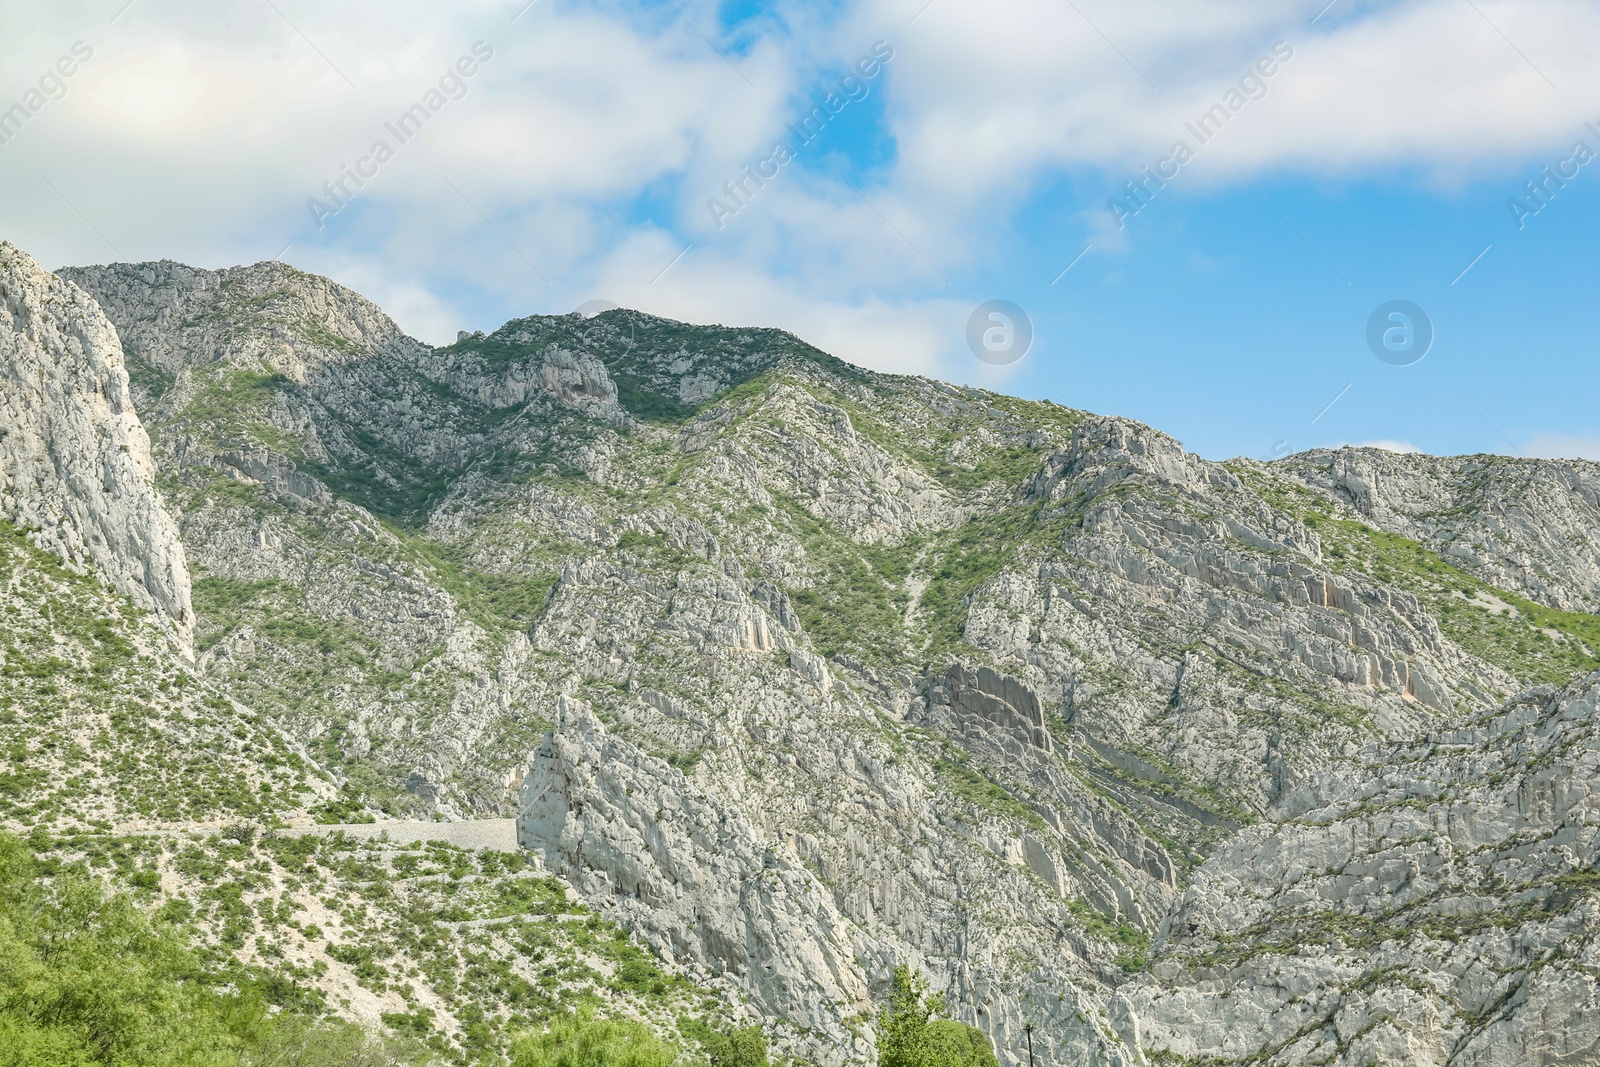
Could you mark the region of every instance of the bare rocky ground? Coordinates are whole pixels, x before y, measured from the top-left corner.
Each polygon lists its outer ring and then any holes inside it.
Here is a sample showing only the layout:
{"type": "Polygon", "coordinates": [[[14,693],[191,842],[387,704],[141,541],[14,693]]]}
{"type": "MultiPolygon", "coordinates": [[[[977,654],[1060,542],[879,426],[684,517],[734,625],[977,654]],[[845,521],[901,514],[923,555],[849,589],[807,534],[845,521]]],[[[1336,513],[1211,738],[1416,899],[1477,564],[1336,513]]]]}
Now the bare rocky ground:
{"type": "MultiPolygon", "coordinates": [[[[825,1065],[870,1059],[872,1006],[895,962],[914,963],[1015,1063],[1027,1021],[1044,1062],[1582,1063],[1596,1040],[1588,940],[1595,854],[1586,794],[1600,634],[1600,465],[1484,456],[1443,459],[1354,450],[1214,464],[1131,421],[847,366],[778,331],[686,326],[629,311],[524,319],[442,350],[411,340],[359,295],[277,263],[208,273],[169,263],[70,269],[57,282],[3,245],[0,288],[21,327],[0,329],[16,405],[53,411],[0,441],[11,514],[35,543],[126,596],[156,663],[214,697],[180,719],[197,736],[279,738],[286,793],[250,793],[263,821],[515,818],[525,860],[645,945],[662,974],[700,987],[730,1017],[760,1017],[785,1049],[825,1065]],[[107,475],[81,498],[71,461],[41,467],[39,452],[111,448],[107,475]],[[67,368],[89,341],[100,369],[42,388],[32,367],[67,368]],[[146,517],[137,539],[108,538],[121,510],[146,517]]],[[[460,1045],[473,1024],[414,988],[434,1024],[379,1010],[383,1025],[430,1027],[460,1045]]],[[[379,991],[347,964],[337,992],[357,1014],[379,991]]],[[[392,945],[393,973],[426,972],[410,947],[392,945]]],[[[230,750],[248,765],[267,749],[249,740],[230,750]]],[[[112,785],[126,768],[87,760],[112,785]]]]}

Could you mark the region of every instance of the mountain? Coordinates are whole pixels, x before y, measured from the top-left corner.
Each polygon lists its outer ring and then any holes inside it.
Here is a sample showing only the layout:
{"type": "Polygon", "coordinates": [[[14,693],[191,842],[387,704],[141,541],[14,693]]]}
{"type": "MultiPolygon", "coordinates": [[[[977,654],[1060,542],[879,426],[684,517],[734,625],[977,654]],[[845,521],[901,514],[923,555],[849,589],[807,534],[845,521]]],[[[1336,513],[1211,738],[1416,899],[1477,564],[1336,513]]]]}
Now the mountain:
{"type": "MultiPolygon", "coordinates": [[[[0,286],[19,326],[0,326],[8,409],[0,476],[35,487],[3,501],[35,567],[66,567],[77,596],[110,605],[200,704],[181,716],[199,742],[286,777],[226,811],[60,815],[52,833],[195,842],[148,858],[170,899],[233,887],[253,908],[292,879],[314,920],[229,926],[225,907],[196,914],[195,930],[236,966],[286,960],[328,1008],[463,1056],[501,1054],[510,1030],[582,1001],[636,1016],[687,1042],[686,1011],[725,1026],[761,1023],[778,1053],[829,1066],[872,1059],[875,1015],[896,963],[920,969],[1010,1065],[1026,1061],[1025,1022],[1043,1063],[1581,1062],[1594,1024],[1584,952],[1596,852],[1583,808],[1600,636],[1600,464],[1481,456],[1445,459],[1353,449],[1214,464],[1134,421],[845,365],[782,331],[687,325],[628,310],[525,318],[437,349],[405,336],[376,306],[333,282],[274,263],[207,272],[168,262],[43,271],[1,245],[0,286]],[[486,889],[437,894],[414,849],[290,835],[316,820],[457,821],[515,817],[522,851],[424,853],[486,889]],[[314,906],[324,888],[351,907],[333,937],[314,906]],[[554,894],[519,910],[497,902],[535,880],[554,894]],[[113,537],[117,508],[143,515],[151,533],[113,537]],[[569,912],[618,935],[571,940],[569,912]],[[660,978],[622,981],[626,952],[660,978]],[[407,932],[419,914],[449,950],[407,932]],[[1563,1012],[1576,1021],[1559,1043],[1545,1037],[1563,1012]],[[522,935],[475,937],[511,917],[522,935]]],[[[47,767],[28,746],[9,827],[38,827],[47,767]]],[[[7,729],[26,739],[50,728],[29,697],[7,729]]],[[[18,631],[52,642],[61,616],[46,609],[18,631]]],[[[102,761],[103,793],[137,771],[102,761]]],[[[143,709],[149,694],[131,677],[120,700],[143,709]]],[[[163,743],[130,737],[122,747],[146,758],[163,743]]]]}

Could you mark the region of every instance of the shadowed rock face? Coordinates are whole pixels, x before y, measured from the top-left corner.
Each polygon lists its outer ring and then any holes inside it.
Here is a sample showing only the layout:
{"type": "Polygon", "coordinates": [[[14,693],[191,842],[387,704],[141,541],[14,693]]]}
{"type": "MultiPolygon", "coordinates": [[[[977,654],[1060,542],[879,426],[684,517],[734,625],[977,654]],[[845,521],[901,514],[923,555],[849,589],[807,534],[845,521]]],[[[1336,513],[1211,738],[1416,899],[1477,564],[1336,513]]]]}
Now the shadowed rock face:
{"type": "Polygon", "coordinates": [[[331,506],[334,497],[322,483],[298,470],[292,461],[267,449],[249,447],[223,453],[217,457],[221,462],[239,473],[243,478],[270,486],[275,492],[309,506],[331,506]]]}
{"type": "Polygon", "coordinates": [[[7,314],[0,322],[0,504],[5,516],[37,530],[36,539],[72,562],[99,570],[119,592],[168,619],[181,641],[188,643],[194,625],[184,548],[156,490],[148,438],[133,409],[117,333],[96,304],[76,287],[46,272],[17,248],[0,240],[0,304],[7,314]]]}
{"type": "Polygon", "coordinates": [[[1039,696],[1017,679],[1003,676],[986,666],[973,669],[961,664],[953,664],[943,677],[942,685],[931,692],[929,698],[931,704],[946,706],[962,728],[994,733],[1001,748],[1021,754],[1016,745],[1026,745],[1048,754],[1053,748],[1039,696]]]}
{"type": "MultiPolygon", "coordinates": [[[[1269,931],[1316,891],[1371,907],[1402,893],[1357,809],[1337,808],[1354,860],[1333,837],[1305,846],[1306,882],[1269,864],[1315,830],[1305,813],[1343,803],[1329,780],[1374,797],[1392,786],[1371,745],[1409,761],[1415,739],[1519,715],[1492,710],[1538,682],[1563,682],[1600,664],[1592,619],[1556,609],[1594,604],[1593,465],[1340,451],[1272,463],[1210,463],[1139,423],[845,366],[776,331],[690,326],[620,309],[596,317],[536,316],[438,350],[407,337],[372,304],[328,281],[270,263],[216,272],[146,263],[72,271],[105,305],[130,351],[136,396],[200,580],[200,662],[212,682],[282,724],[399,817],[518,815],[524,844],[668,959],[752,998],[786,1050],[829,1064],[871,1055],[860,1019],[896,961],[920,966],[1013,1065],[1030,1020],[1040,1063],[1125,1065],[1165,1048],[1197,1057],[1269,1050],[1303,1009],[1273,983],[1301,957],[1250,970],[1239,946],[1278,952],[1269,931]],[[1220,997],[1215,968],[1228,967],[1243,998],[1220,997]]],[[[1317,1011],[1377,991],[1357,1030],[1417,980],[1450,989],[1456,974],[1415,943],[1393,955],[1408,975],[1298,970],[1282,987],[1314,991],[1317,1011]]],[[[1508,919],[1500,937],[1545,945],[1520,894],[1544,888],[1512,880],[1473,883],[1508,919]]],[[[1509,836],[1550,871],[1576,846],[1559,828],[1547,838],[1509,836]]],[[[1503,785],[1489,756],[1452,765],[1461,794],[1503,785]]],[[[1524,1025],[1529,1034],[1561,1004],[1585,1011],[1578,987],[1560,985],[1524,1025]]],[[[1395,827],[1438,799],[1400,789],[1395,827]]],[[[1590,889],[1568,877],[1559,889],[1586,903],[1590,889]]],[[[1348,1047],[1399,1055],[1378,1037],[1348,1047]]]]}

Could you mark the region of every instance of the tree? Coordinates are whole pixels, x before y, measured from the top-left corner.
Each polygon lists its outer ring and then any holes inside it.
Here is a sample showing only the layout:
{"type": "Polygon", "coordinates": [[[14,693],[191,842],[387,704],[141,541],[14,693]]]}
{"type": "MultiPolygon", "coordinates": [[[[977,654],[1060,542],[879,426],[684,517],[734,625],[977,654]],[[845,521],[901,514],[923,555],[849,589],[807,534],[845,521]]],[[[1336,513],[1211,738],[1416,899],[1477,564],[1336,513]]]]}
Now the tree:
{"type": "Polygon", "coordinates": [[[904,966],[895,966],[889,1000],[880,1013],[878,1044],[878,1067],[998,1067],[998,1060],[986,1036],[971,1026],[948,1018],[943,995],[930,993],[927,977],[904,966]]]}
{"type": "Polygon", "coordinates": [[[768,1067],[769,1061],[768,1043],[765,1034],[759,1026],[750,1026],[723,1032],[713,1032],[701,1040],[711,1067],[768,1067]]]}

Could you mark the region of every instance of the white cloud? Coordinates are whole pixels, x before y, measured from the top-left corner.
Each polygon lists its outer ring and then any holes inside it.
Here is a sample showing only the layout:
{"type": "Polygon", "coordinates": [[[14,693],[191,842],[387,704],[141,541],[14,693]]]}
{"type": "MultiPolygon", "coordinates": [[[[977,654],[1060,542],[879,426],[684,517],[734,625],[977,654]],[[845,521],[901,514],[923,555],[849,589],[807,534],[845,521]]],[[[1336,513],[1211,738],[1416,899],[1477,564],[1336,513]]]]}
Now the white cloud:
{"type": "MultiPolygon", "coordinates": [[[[775,322],[875,367],[967,374],[958,342],[967,304],[948,295],[940,276],[1008,254],[991,231],[1008,206],[1063,169],[1102,174],[1110,187],[1158,156],[1278,38],[1296,53],[1183,174],[1198,185],[1281,167],[1313,174],[1398,165],[1457,176],[1525,167],[1565,150],[1600,93],[1600,72],[1583,49],[1600,34],[1600,7],[1575,0],[1479,0],[1478,9],[1449,0],[1337,10],[1317,24],[1253,0],[1206,3],[1021,0],[935,3],[916,21],[907,0],[848,0],[840,9],[788,0],[724,59],[675,10],[601,1],[581,8],[539,3],[511,24],[520,2],[392,0],[328,5],[279,0],[293,27],[269,5],[199,5],[143,0],[110,24],[122,0],[24,7],[7,16],[0,67],[25,79],[0,85],[0,109],[78,39],[96,55],[0,152],[0,232],[51,265],[171,257],[209,267],[268,258],[293,241],[292,262],[356,282],[417,334],[446,337],[476,293],[521,311],[564,310],[595,294],[681,318],[775,322]],[[882,38],[896,53],[874,86],[895,142],[892,163],[859,183],[871,200],[801,164],[786,169],[721,231],[711,229],[704,200],[769,147],[815,84],[830,82],[882,38]],[[320,232],[305,205],[479,38],[495,48],[495,58],[320,232]],[[697,246],[660,284],[648,282],[690,240],[697,246]],[[1563,87],[1554,93],[1530,62],[1563,87]]],[[[718,5],[700,0],[683,9],[714,37],[718,5]]],[[[1098,194],[1081,207],[1093,226],[1106,223],[1098,194]]],[[[1114,235],[1092,238],[1101,252],[1116,247],[1114,235]]]]}
{"type": "MultiPolygon", "coordinates": [[[[907,184],[925,184],[957,197],[982,197],[1027,184],[1041,166],[1084,165],[1136,171],[1182,136],[1199,150],[1199,159],[1218,176],[1285,166],[1317,173],[1393,165],[1502,168],[1509,155],[1563,150],[1588,119],[1600,75],[1585,45],[1600,33],[1600,9],[1586,3],[1481,2],[1477,7],[1517,43],[1514,48],[1470,6],[1447,0],[1386,6],[1337,25],[1331,18],[1316,28],[1278,6],[1238,0],[1196,6],[1169,2],[1078,4],[1092,25],[1073,8],[1044,0],[1014,0],[1010,3],[937,5],[901,41],[895,120],[907,184]],[[1183,126],[1221,98],[1280,39],[1294,52],[1266,82],[1266,95],[1238,111],[1214,140],[1200,148],[1183,126]],[[1563,87],[1553,90],[1541,70],[1563,87]]],[[[884,15],[902,5],[880,0],[884,15]]]]}
{"type": "Polygon", "coordinates": [[[1520,446],[1519,452],[1525,456],[1543,458],[1573,458],[1600,461],[1600,435],[1576,435],[1543,433],[1535,435],[1520,446]]]}

